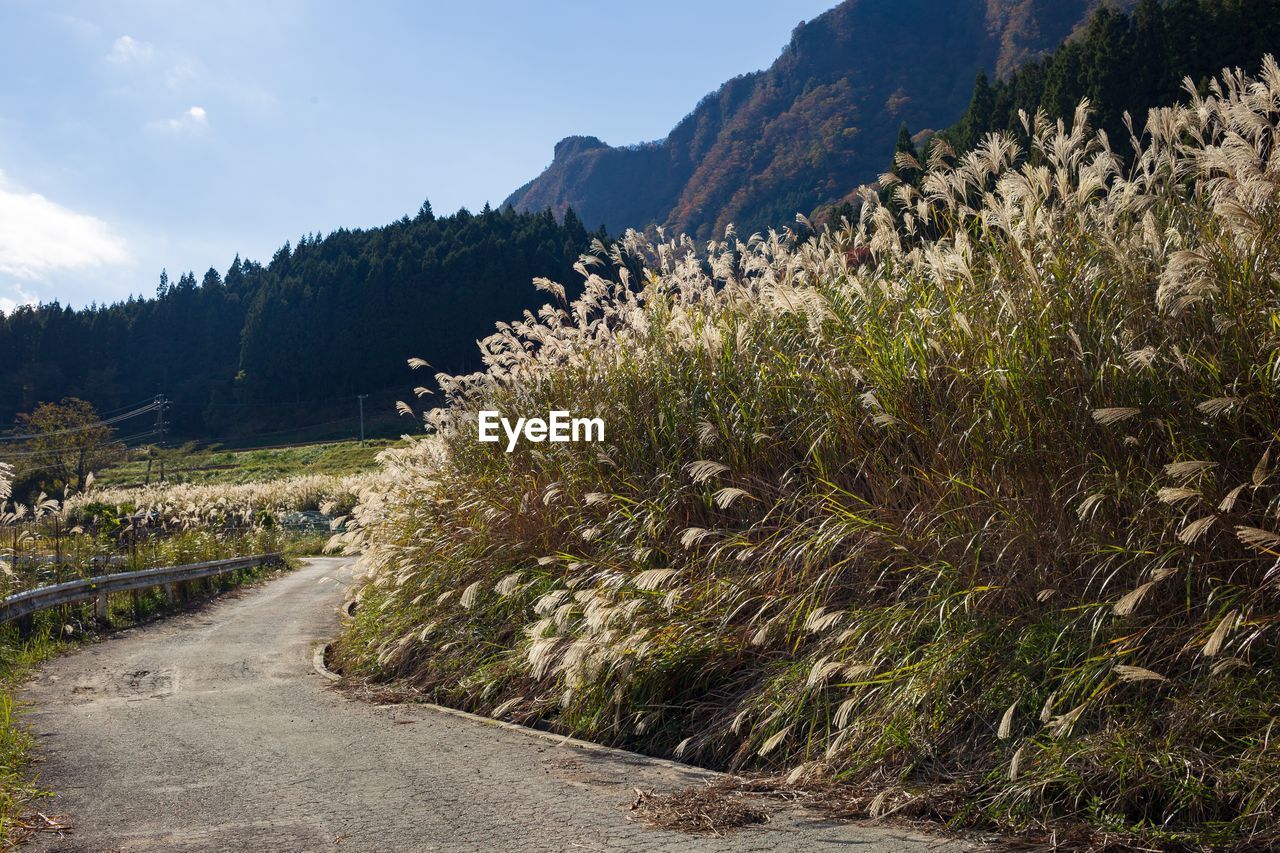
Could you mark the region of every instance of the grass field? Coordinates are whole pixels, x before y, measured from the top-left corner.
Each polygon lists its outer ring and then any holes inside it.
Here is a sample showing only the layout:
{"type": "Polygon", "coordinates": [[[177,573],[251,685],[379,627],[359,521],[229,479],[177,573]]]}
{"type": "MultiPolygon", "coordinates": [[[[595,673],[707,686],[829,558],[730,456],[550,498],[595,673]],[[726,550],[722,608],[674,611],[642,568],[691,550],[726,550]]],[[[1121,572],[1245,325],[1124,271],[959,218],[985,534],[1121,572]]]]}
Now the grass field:
{"type": "MultiPolygon", "coordinates": [[[[364,442],[348,441],[252,449],[227,449],[217,445],[202,447],[194,443],[157,451],[151,462],[151,480],[160,480],[162,462],[164,481],[202,483],[241,483],[272,480],[303,474],[347,475],[376,469],[376,454],[397,442],[379,439],[364,442]]],[[[96,473],[97,482],[104,486],[125,486],[146,483],[148,462],[143,451],[132,451],[127,462],[96,473]]]]}

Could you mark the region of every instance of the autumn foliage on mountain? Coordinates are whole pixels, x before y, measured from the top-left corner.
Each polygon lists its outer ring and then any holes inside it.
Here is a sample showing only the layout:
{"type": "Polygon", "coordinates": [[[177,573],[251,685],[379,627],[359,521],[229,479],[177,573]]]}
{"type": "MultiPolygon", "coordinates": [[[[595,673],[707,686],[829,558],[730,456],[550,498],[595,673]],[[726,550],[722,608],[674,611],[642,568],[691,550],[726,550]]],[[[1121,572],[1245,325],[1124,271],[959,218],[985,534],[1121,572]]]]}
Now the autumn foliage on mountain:
{"type": "Polygon", "coordinates": [[[568,137],[556,146],[554,161],[545,172],[506,200],[518,210],[575,210],[590,228],[603,223],[611,232],[657,223],[704,238],[718,234],[731,222],[744,230],[788,223],[826,202],[838,201],[886,169],[901,124],[919,129],[947,127],[966,110],[978,68],[1002,73],[1054,47],[1087,19],[1097,4],[1091,0],[983,0],[942,3],[932,0],[906,0],[894,3],[849,0],[797,28],[779,59],[769,69],[736,77],[708,96],[662,141],[614,148],[591,136],[568,137]]]}

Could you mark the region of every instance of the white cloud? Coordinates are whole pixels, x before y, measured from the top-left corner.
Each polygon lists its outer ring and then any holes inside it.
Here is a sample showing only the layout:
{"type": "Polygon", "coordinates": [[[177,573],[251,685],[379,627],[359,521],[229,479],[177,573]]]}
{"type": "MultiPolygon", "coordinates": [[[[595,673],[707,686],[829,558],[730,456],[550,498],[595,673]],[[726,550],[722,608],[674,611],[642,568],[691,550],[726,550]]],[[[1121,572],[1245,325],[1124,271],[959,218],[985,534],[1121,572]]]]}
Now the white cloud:
{"type": "Polygon", "coordinates": [[[202,107],[197,105],[189,108],[177,117],[161,120],[152,121],[146,126],[153,130],[175,133],[186,132],[197,132],[203,130],[208,124],[208,112],[202,107]]]}
{"type": "Polygon", "coordinates": [[[0,171],[0,274],[36,281],[53,272],[124,263],[128,257],[123,239],[116,235],[105,222],[92,216],[78,213],[61,206],[39,194],[24,192],[10,186],[0,171]]]}
{"type": "Polygon", "coordinates": [[[154,48],[150,43],[138,41],[128,35],[122,35],[116,39],[106,58],[108,62],[120,65],[136,62],[147,62],[154,56],[154,48]]]}
{"type": "Polygon", "coordinates": [[[38,298],[35,294],[25,291],[21,285],[13,284],[9,290],[10,295],[0,295],[0,313],[10,314],[21,305],[33,305],[38,303],[38,298]]]}
{"type": "Polygon", "coordinates": [[[137,69],[152,79],[161,80],[168,89],[175,92],[187,87],[202,76],[200,64],[195,58],[170,50],[157,48],[151,43],[138,40],[126,34],[119,37],[113,42],[111,50],[105,57],[107,62],[118,67],[137,69]]]}
{"type": "Polygon", "coordinates": [[[193,82],[200,76],[197,63],[189,57],[179,57],[169,68],[165,73],[164,78],[165,84],[169,90],[176,92],[186,87],[193,82]]]}
{"type": "Polygon", "coordinates": [[[100,29],[96,24],[83,18],[67,14],[61,14],[53,17],[54,21],[76,37],[84,40],[97,39],[100,29]]]}

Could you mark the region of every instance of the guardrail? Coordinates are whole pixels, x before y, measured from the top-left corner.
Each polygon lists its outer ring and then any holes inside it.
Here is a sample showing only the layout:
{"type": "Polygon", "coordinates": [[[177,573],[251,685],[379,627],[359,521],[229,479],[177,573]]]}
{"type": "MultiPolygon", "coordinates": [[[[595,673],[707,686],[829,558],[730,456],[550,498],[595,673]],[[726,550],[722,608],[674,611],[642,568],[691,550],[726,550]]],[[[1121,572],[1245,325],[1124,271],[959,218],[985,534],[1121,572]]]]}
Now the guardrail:
{"type": "Polygon", "coordinates": [[[173,585],[206,578],[242,569],[258,567],[281,557],[279,553],[258,555],[99,576],[47,586],[21,592],[0,600],[0,625],[45,609],[83,601],[96,600],[98,616],[105,619],[107,614],[107,596],[112,593],[145,589],[162,585],[169,589],[171,598],[173,585]]]}

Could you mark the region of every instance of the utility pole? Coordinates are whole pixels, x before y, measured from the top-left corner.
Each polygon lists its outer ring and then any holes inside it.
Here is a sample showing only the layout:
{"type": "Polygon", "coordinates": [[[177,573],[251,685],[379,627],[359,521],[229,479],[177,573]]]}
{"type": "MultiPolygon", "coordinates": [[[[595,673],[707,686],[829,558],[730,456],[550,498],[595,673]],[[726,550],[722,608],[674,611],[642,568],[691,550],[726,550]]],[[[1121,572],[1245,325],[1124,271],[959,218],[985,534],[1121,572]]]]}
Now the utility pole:
{"type": "MultiPolygon", "coordinates": [[[[168,426],[166,416],[169,403],[164,394],[158,394],[155,398],[154,403],[157,408],[157,418],[155,428],[158,445],[162,445],[167,432],[168,426]]],[[[164,482],[164,459],[160,458],[160,481],[164,482]]],[[[151,463],[150,453],[149,453],[147,473],[147,482],[150,483],[151,463]]]]}
{"type": "Polygon", "coordinates": [[[168,427],[166,416],[169,404],[169,400],[162,394],[155,396],[154,403],[157,408],[157,417],[155,431],[158,436],[159,443],[163,443],[168,427]]]}
{"type": "Polygon", "coordinates": [[[368,394],[358,394],[357,397],[359,402],[360,424],[360,444],[363,444],[365,440],[364,413],[364,408],[363,403],[368,394]]]}

